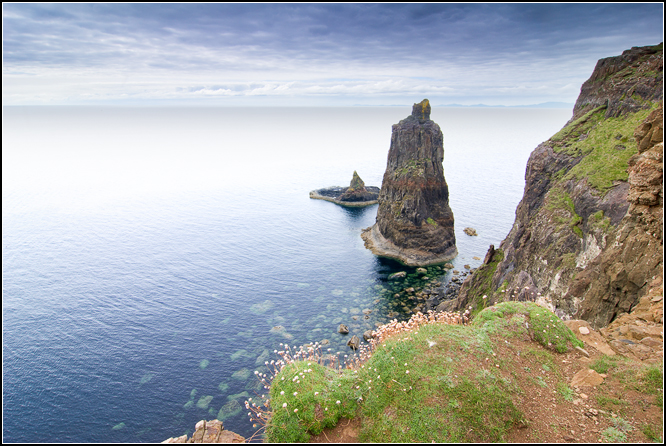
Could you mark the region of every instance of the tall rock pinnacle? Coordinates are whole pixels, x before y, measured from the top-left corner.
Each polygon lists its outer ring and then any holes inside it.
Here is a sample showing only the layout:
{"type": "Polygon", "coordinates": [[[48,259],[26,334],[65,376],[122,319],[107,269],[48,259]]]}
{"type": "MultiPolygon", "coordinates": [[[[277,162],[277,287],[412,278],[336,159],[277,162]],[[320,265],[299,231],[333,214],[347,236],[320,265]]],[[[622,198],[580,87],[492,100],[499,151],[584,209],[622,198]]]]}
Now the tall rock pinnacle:
{"type": "Polygon", "coordinates": [[[439,126],[430,119],[431,106],[425,98],[421,103],[414,104],[411,115],[393,126],[387,165],[379,197],[379,206],[375,225],[364,230],[362,234],[366,247],[380,256],[393,258],[409,266],[421,266],[446,262],[457,255],[454,230],[454,218],[448,202],[448,189],[443,172],[443,136],[439,126]]]}

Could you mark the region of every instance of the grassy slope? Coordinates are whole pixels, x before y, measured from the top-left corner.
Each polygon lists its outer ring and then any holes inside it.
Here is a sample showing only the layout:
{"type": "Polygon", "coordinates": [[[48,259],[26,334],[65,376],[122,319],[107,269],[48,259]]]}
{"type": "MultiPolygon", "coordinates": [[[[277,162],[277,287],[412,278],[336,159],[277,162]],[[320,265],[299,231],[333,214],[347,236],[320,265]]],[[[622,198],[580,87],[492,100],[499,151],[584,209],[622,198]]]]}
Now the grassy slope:
{"type": "MultiPolygon", "coordinates": [[[[580,365],[572,364],[565,374],[564,363],[571,363],[572,356],[567,351],[583,343],[550,311],[529,302],[504,302],[481,311],[469,326],[430,323],[408,330],[397,330],[378,345],[369,359],[353,368],[337,370],[322,366],[314,360],[298,360],[288,364],[275,376],[270,391],[271,410],[266,429],[266,442],[303,442],[337,424],[341,418],[360,418],[359,442],[444,442],[553,441],[572,421],[580,422],[579,392],[568,387],[568,381],[580,365]]],[[[578,441],[660,441],[663,435],[663,365],[639,367],[623,358],[602,356],[587,365],[600,373],[608,373],[608,379],[596,390],[584,390],[593,396],[595,405],[605,416],[598,421],[587,418],[594,431],[578,441]],[[651,416],[642,419],[648,406],[651,416]],[[648,404],[639,410],[635,403],[648,404]]]]}
{"type": "MultiPolygon", "coordinates": [[[[323,428],[334,426],[341,417],[362,416],[363,428],[359,440],[367,442],[427,442],[502,441],[509,429],[526,421],[512,400],[523,391],[517,382],[525,374],[524,363],[531,360],[555,371],[553,355],[582,344],[553,313],[532,303],[506,302],[481,311],[470,326],[451,325],[436,323],[424,325],[414,330],[398,333],[385,340],[365,363],[353,370],[333,371],[314,362],[298,361],[288,365],[275,377],[270,392],[272,417],[267,428],[267,442],[307,441],[309,435],[320,433],[323,428]],[[518,355],[506,354],[507,350],[518,349],[518,340],[532,342],[533,348],[518,355]]],[[[553,374],[553,386],[566,390],[566,383],[553,374]]],[[[535,366],[534,383],[546,383],[535,366]]]]}

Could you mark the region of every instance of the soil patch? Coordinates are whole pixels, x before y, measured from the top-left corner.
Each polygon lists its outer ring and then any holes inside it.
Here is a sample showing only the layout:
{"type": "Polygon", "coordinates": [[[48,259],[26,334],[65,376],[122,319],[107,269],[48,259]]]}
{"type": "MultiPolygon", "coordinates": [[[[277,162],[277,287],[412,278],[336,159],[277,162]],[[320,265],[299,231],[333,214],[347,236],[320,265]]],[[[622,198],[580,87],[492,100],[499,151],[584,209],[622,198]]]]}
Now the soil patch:
{"type": "Polygon", "coordinates": [[[309,441],[311,443],[358,443],[358,437],[361,427],[361,419],[357,417],[353,419],[341,419],[335,427],[324,429],[321,434],[311,437],[309,441]]]}

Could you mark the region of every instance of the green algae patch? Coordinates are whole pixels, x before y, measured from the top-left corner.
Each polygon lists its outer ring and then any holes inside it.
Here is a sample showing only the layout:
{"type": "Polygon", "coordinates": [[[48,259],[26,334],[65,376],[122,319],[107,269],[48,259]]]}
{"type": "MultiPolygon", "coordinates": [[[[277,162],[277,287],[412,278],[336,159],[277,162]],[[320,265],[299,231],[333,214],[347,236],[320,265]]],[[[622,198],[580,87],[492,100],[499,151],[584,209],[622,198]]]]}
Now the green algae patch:
{"type": "Polygon", "coordinates": [[[217,419],[223,421],[231,417],[238,415],[242,410],[240,403],[236,400],[231,400],[223,406],[218,412],[217,419]]]}
{"type": "Polygon", "coordinates": [[[200,398],[197,403],[196,406],[201,409],[208,409],[209,405],[213,398],[213,396],[208,395],[200,398]]]}

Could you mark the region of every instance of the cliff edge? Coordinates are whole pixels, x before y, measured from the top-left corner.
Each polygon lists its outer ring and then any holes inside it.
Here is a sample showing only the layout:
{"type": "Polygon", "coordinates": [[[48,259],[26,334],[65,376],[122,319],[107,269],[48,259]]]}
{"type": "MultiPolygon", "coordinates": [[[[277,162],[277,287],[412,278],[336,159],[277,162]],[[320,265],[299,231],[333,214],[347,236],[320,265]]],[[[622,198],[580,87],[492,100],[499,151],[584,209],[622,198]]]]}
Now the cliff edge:
{"type": "Polygon", "coordinates": [[[470,307],[475,311],[486,305],[507,300],[535,301],[551,309],[564,319],[584,319],[596,328],[602,327],[634,308],[649,289],[649,284],[663,275],[663,44],[627,50],[620,56],[600,60],[590,78],[583,85],[571,119],[560,131],[533,151],[526,166],[524,195],[516,211],[516,219],[510,232],[497,250],[493,249],[484,263],[462,286],[456,302],[445,305],[448,309],[470,307]]]}

